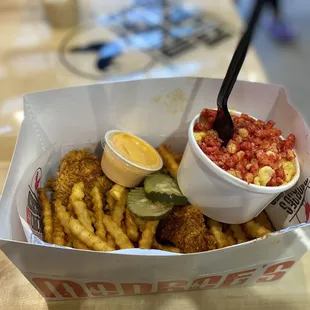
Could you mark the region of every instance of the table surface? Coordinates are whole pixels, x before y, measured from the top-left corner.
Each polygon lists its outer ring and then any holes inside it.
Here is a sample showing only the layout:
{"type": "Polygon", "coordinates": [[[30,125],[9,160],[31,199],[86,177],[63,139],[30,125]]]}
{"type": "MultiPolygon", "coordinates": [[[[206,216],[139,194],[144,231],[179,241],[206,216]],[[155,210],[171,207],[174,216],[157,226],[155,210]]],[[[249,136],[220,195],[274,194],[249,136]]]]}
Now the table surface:
{"type": "MultiPolygon", "coordinates": [[[[22,118],[22,94],[52,88],[94,83],[94,81],[75,76],[62,67],[57,61],[57,50],[60,42],[67,31],[51,29],[44,20],[40,6],[40,0],[0,0],[0,30],[1,34],[0,51],[0,193],[3,185],[22,118]]],[[[183,293],[159,294],[101,299],[80,300],[72,301],[47,303],[41,296],[5,256],[0,251],[0,309],[133,309],[268,309],[306,309],[310,302],[310,254],[306,254],[302,260],[294,267],[282,281],[271,286],[266,286],[226,289],[183,293]]],[[[206,55],[206,59],[211,61],[200,61],[198,70],[192,75],[214,77],[222,77],[229,62],[233,48],[236,43],[237,35],[206,55]]],[[[191,2],[205,7],[209,12],[216,14],[220,13],[234,28],[238,32],[241,22],[233,7],[231,0],[206,1],[196,0],[191,2]]],[[[253,50],[251,50],[239,78],[254,81],[265,81],[265,75],[253,50]]],[[[90,12],[99,11],[103,12],[115,10],[115,1],[104,4],[98,0],[80,1],[83,8],[82,18],[88,19],[90,12]]],[[[117,5],[127,1],[119,0],[117,5]]]]}

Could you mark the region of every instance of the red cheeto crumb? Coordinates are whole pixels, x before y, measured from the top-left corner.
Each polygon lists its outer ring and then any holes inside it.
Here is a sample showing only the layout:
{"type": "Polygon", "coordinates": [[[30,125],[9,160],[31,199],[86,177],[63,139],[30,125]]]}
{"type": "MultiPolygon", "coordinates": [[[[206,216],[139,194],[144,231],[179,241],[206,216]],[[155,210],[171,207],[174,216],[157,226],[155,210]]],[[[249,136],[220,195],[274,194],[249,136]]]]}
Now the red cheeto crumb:
{"type": "Polygon", "coordinates": [[[232,139],[228,142],[227,147],[222,147],[222,142],[215,131],[211,130],[216,117],[216,110],[204,109],[200,115],[199,121],[194,128],[194,132],[206,133],[197,142],[201,149],[214,163],[234,176],[244,180],[248,183],[253,183],[258,184],[254,181],[260,176],[260,169],[267,166],[270,167],[268,171],[274,171],[270,174],[266,184],[259,184],[269,186],[277,186],[281,185],[285,182],[287,177],[282,165],[284,161],[288,162],[293,161],[296,155],[293,150],[295,142],[295,136],[291,133],[284,141],[281,137],[282,131],[274,127],[276,122],[269,120],[266,122],[254,119],[250,116],[246,114],[241,114],[241,116],[232,116],[235,128],[235,132],[232,139]]]}

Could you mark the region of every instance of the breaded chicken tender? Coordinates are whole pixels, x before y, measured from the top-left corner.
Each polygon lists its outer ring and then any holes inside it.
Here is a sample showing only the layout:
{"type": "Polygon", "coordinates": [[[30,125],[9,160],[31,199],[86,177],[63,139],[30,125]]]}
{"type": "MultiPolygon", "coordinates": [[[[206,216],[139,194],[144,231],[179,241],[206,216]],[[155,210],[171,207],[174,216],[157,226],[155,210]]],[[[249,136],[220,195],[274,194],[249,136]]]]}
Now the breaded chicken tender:
{"type": "Polygon", "coordinates": [[[92,206],[92,197],[90,193],[93,187],[97,186],[102,196],[107,191],[111,188],[112,184],[111,182],[102,172],[99,159],[93,154],[85,149],[80,150],[74,150],[65,155],[60,164],[60,168],[54,185],[55,195],[55,199],[59,199],[64,206],[68,205],[73,185],[82,181],[85,185],[85,196],[84,200],[89,210],[92,206]]]}
{"type": "Polygon", "coordinates": [[[189,206],[178,206],[174,207],[171,213],[165,219],[161,220],[157,232],[158,240],[166,241],[170,241],[184,253],[192,253],[216,249],[216,242],[213,236],[208,233],[202,212],[196,207],[191,205],[189,206]]]}

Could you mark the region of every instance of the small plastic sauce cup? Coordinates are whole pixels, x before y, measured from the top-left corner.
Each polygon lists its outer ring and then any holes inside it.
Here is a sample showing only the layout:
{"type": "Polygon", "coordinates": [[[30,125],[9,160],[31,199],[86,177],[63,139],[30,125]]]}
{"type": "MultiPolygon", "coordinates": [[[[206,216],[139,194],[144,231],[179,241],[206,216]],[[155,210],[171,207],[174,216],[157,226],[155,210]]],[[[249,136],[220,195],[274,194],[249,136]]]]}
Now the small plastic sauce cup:
{"type": "Polygon", "coordinates": [[[162,159],[156,149],[145,141],[129,133],[117,130],[110,130],[105,135],[103,143],[102,142],[104,150],[101,162],[102,170],[106,176],[114,182],[125,187],[135,187],[148,175],[161,169],[163,165],[162,159]]]}

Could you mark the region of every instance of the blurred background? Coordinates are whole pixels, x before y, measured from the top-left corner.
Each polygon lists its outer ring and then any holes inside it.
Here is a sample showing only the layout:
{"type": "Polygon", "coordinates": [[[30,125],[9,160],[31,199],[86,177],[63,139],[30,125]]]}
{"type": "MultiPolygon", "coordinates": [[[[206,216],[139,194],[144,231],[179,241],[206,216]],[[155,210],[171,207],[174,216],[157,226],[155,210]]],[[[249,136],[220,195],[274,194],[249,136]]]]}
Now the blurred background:
{"type": "MultiPolygon", "coordinates": [[[[181,1],[161,0],[0,0],[0,194],[7,173],[16,140],[23,117],[23,94],[49,89],[110,81],[173,76],[200,76],[222,78],[225,73],[243,26],[246,21],[254,0],[188,0],[181,1]]],[[[310,76],[310,37],[307,33],[310,25],[310,0],[277,0],[277,8],[270,2],[261,19],[253,44],[238,79],[256,82],[269,82],[284,85],[287,89],[292,102],[303,114],[307,115],[310,90],[308,83],[310,76]]]]}

